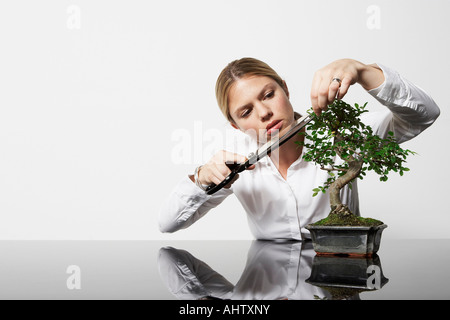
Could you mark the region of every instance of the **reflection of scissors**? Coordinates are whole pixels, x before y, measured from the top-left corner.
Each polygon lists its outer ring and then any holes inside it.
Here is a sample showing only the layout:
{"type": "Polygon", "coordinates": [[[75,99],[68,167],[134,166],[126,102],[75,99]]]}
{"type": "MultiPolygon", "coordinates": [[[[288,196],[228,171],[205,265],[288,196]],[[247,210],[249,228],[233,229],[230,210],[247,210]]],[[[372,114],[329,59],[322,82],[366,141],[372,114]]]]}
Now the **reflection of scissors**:
{"type": "Polygon", "coordinates": [[[206,189],[206,193],[210,195],[213,194],[224,187],[226,185],[239,173],[245,170],[250,166],[254,164],[262,158],[279,147],[288,140],[296,134],[308,123],[314,118],[310,115],[306,115],[296,120],[291,129],[281,137],[275,136],[270,141],[266,143],[255,152],[250,153],[247,157],[247,161],[243,163],[227,163],[226,165],[230,168],[231,172],[222,182],[217,185],[213,184],[209,185],[206,189]]]}

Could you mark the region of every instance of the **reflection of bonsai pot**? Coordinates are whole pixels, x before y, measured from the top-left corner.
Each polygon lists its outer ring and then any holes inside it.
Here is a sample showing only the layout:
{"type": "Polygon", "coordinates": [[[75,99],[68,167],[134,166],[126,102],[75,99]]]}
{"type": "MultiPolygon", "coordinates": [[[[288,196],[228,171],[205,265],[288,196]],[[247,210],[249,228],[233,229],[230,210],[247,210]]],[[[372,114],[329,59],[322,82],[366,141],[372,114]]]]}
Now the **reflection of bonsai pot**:
{"type": "Polygon", "coordinates": [[[368,227],[364,226],[321,226],[309,225],[305,228],[310,231],[314,249],[318,255],[335,254],[340,254],[354,256],[371,256],[377,252],[380,245],[382,231],[387,227],[386,223],[381,225],[368,227]]]}
{"type": "Polygon", "coordinates": [[[384,276],[382,272],[381,263],[379,258],[376,254],[369,258],[361,258],[330,256],[315,256],[313,262],[312,269],[310,277],[306,281],[307,283],[324,288],[330,292],[334,298],[347,298],[355,294],[365,291],[371,291],[379,289],[385,285],[388,281],[384,276]]]}

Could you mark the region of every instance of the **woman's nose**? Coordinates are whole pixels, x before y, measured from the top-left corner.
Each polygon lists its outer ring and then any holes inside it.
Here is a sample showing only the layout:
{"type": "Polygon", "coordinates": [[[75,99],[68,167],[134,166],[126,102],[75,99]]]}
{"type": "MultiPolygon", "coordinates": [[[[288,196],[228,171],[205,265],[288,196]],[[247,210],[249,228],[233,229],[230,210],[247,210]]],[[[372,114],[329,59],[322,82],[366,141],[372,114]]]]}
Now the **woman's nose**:
{"type": "Polygon", "coordinates": [[[270,108],[262,104],[260,104],[258,110],[261,120],[262,121],[266,121],[270,119],[273,115],[273,113],[270,108]]]}

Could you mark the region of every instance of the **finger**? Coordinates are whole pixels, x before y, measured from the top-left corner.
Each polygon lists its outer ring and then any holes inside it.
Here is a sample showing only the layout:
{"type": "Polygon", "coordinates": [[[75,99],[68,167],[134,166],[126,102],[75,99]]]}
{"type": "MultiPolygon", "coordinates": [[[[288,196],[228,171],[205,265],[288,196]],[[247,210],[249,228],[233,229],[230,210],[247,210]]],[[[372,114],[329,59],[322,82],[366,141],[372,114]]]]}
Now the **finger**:
{"type": "Polygon", "coordinates": [[[255,169],[256,165],[255,167],[255,164],[254,164],[250,166],[245,170],[251,170],[255,169]]]}
{"type": "Polygon", "coordinates": [[[215,174],[214,172],[210,178],[211,182],[217,185],[221,183],[226,177],[221,174],[217,172],[215,172],[215,174]]]}
{"type": "Polygon", "coordinates": [[[318,93],[318,109],[321,111],[327,110],[328,102],[329,82],[327,82],[324,80],[323,80],[320,85],[320,87],[318,93]]]}
{"type": "Polygon", "coordinates": [[[312,84],[310,96],[311,101],[311,105],[313,109],[314,112],[318,111],[318,92],[320,84],[320,77],[316,74],[315,73],[312,84]]]}
{"type": "Polygon", "coordinates": [[[245,156],[227,151],[224,150],[223,153],[223,159],[225,163],[244,163],[247,159],[245,156]]]}
{"type": "Polygon", "coordinates": [[[344,78],[341,83],[341,86],[340,86],[338,99],[342,99],[348,91],[349,88],[352,82],[352,79],[348,77],[344,77],[344,78]]]}
{"type": "Polygon", "coordinates": [[[222,151],[217,152],[214,156],[210,161],[210,162],[220,166],[221,165],[227,163],[231,164],[240,161],[246,157],[231,152],[224,150],[220,150],[222,151]]]}
{"type": "Polygon", "coordinates": [[[214,163],[210,165],[209,164],[207,173],[205,173],[208,179],[214,182],[215,179],[219,179],[221,181],[232,172],[231,171],[224,163],[214,163]]]}
{"type": "Polygon", "coordinates": [[[225,177],[226,177],[231,173],[231,169],[225,164],[221,164],[217,166],[216,176],[223,177],[222,181],[225,177]]]}
{"type": "Polygon", "coordinates": [[[328,104],[331,104],[336,98],[337,94],[339,90],[340,84],[339,82],[335,80],[336,81],[332,81],[329,87],[328,98],[328,104]]]}

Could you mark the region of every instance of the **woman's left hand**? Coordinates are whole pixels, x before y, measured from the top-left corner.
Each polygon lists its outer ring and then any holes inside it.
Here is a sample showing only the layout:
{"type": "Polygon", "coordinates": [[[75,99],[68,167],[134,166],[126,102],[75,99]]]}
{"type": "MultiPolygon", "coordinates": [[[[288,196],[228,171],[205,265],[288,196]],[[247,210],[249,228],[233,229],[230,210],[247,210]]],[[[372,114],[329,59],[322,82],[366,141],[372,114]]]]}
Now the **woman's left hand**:
{"type": "Polygon", "coordinates": [[[327,109],[327,106],[333,102],[336,98],[341,99],[346,95],[350,86],[356,83],[360,84],[367,90],[375,88],[384,83],[384,76],[382,71],[376,64],[366,65],[358,61],[350,59],[342,59],[333,62],[317,71],[314,76],[312,84],[311,95],[311,101],[313,110],[318,116],[323,111],[327,109]],[[339,81],[335,80],[332,79],[339,79],[339,81]]]}

